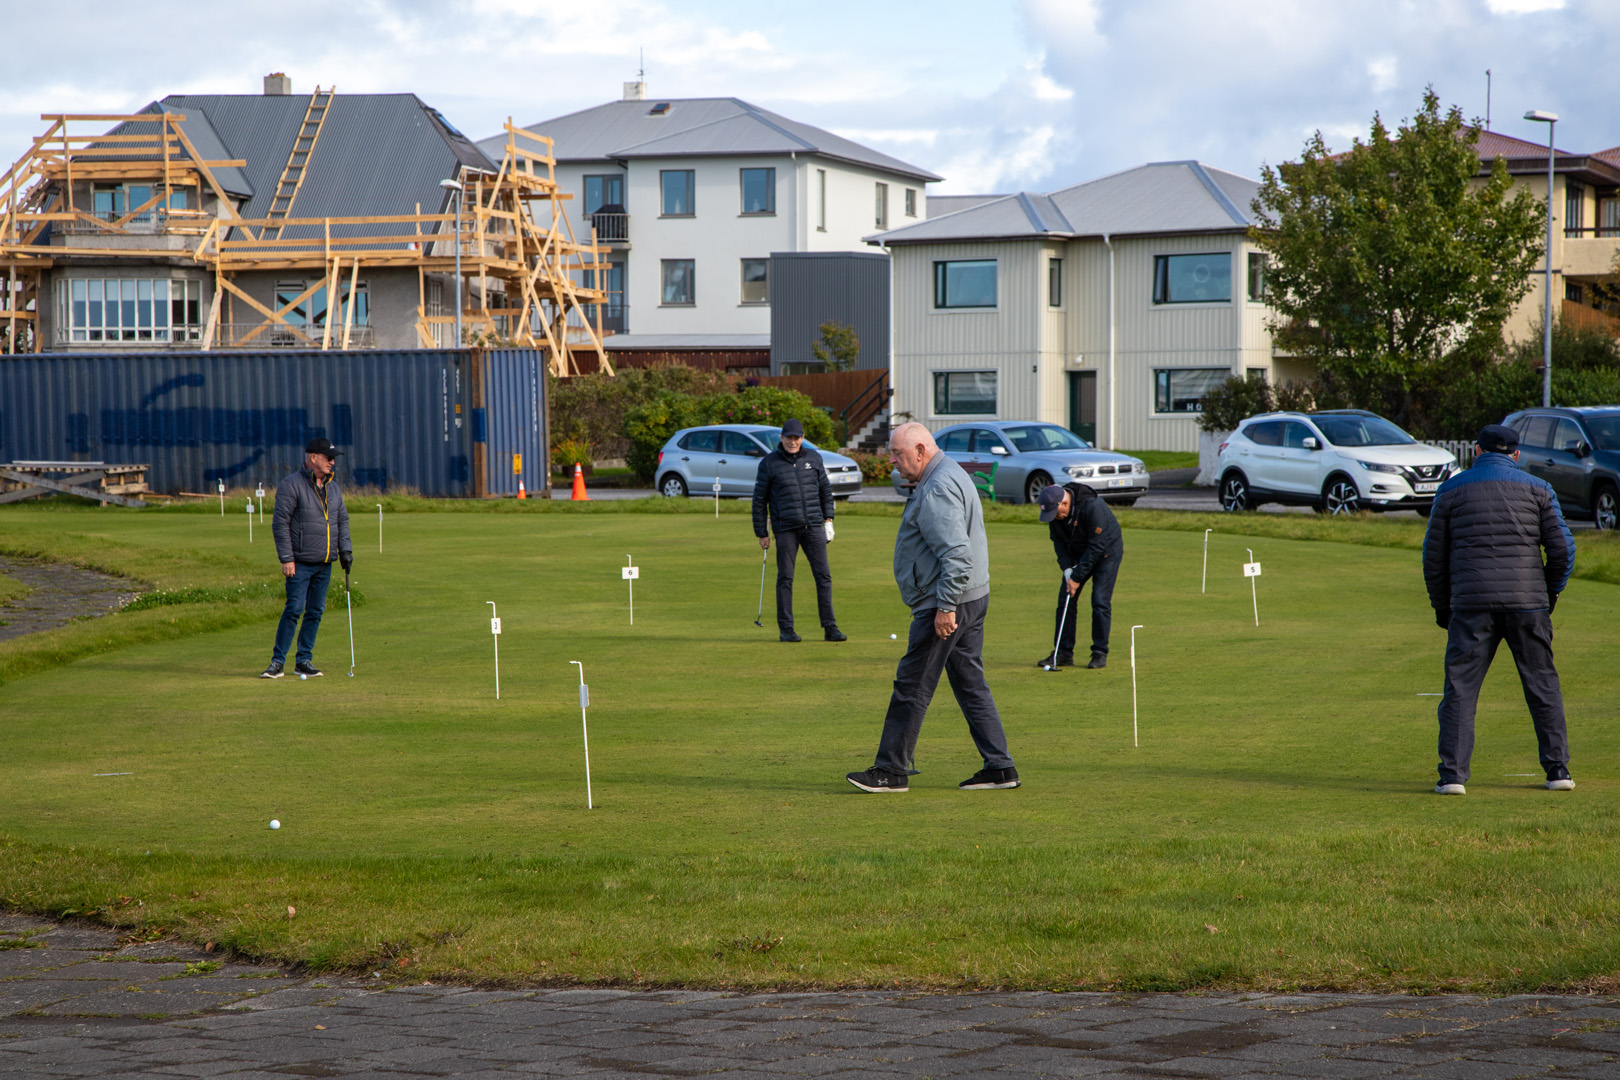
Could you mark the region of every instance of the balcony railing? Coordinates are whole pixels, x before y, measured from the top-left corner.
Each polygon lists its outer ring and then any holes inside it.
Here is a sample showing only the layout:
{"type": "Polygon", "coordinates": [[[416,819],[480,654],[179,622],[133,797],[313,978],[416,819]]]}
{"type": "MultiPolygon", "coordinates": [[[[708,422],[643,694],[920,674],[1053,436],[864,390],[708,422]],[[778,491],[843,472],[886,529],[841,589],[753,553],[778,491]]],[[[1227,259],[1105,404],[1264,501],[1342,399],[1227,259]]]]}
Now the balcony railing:
{"type": "Polygon", "coordinates": [[[1564,236],[1571,239],[1590,238],[1620,238],[1620,225],[1602,225],[1598,226],[1568,227],[1564,229],[1564,236]]]}
{"type": "MultiPolygon", "coordinates": [[[[291,327],[279,324],[253,323],[218,323],[215,345],[220,348],[307,349],[321,349],[325,328],[318,326],[291,327]]],[[[367,349],[375,347],[375,328],[371,326],[354,326],[347,329],[339,325],[333,325],[327,347],[331,349],[341,349],[344,345],[346,331],[348,336],[347,346],[352,349],[367,349]]]]}
{"type": "Polygon", "coordinates": [[[629,246],[629,214],[599,211],[589,216],[598,243],[629,246]]]}

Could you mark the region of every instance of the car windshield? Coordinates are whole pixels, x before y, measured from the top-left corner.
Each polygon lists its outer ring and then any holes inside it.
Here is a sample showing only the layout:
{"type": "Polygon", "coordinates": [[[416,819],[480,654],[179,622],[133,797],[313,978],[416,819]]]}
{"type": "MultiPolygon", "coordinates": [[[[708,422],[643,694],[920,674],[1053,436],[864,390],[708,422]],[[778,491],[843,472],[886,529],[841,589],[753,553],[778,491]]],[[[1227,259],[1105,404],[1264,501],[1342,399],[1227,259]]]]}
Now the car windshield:
{"type": "Polygon", "coordinates": [[[1337,446],[1352,447],[1415,444],[1416,440],[1392,423],[1380,417],[1355,415],[1314,415],[1310,417],[1330,443],[1337,446]]]}
{"type": "MultiPolygon", "coordinates": [[[[757,429],[747,433],[764,443],[769,451],[774,451],[780,443],[780,429],[757,429]]],[[[803,445],[819,451],[819,447],[809,440],[805,438],[803,445]]]]}
{"type": "Polygon", "coordinates": [[[1060,450],[1087,450],[1092,448],[1087,442],[1067,429],[1052,425],[1030,425],[1002,428],[1002,433],[1020,454],[1060,450]]]}
{"type": "Polygon", "coordinates": [[[1583,421],[1596,449],[1607,451],[1620,451],[1620,416],[1607,416],[1605,417],[1588,417],[1583,421]]]}

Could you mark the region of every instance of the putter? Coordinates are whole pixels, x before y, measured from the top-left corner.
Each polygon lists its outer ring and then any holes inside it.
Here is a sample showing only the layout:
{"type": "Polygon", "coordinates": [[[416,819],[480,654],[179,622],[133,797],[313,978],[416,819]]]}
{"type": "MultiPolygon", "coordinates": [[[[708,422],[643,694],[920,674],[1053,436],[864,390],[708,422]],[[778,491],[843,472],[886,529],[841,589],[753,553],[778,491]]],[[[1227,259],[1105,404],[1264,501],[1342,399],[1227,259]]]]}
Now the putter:
{"type": "MultiPolygon", "coordinates": [[[[1061,671],[1056,659],[1063,628],[1066,624],[1067,609],[1074,595],[1066,590],[1065,603],[1060,619],[1060,623],[1054,642],[1054,647],[1051,659],[1044,669],[1050,672],[1057,672],[1061,671]]],[[[1071,580],[1072,569],[1064,571],[1064,580],[1066,584],[1071,580]]]]}
{"type": "Polygon", "coordinates": [[[762,620],[763,608],[763,592],[765,580],[766,567],[769,553],[767,549],[762,549],[762,563],[760,587],[759,605],[758,612],[756,616],[755,625],[763,628],[762,620]]]}
{"type": "Polygon", "coordinates": [[[345,595],[348,614],[349,636],[351,648],[351,666],[347,676],[354,677],[355,658],[352,619],[352,601],[350,597],[349,580],[349,572],[345,571],[345,595]]]}

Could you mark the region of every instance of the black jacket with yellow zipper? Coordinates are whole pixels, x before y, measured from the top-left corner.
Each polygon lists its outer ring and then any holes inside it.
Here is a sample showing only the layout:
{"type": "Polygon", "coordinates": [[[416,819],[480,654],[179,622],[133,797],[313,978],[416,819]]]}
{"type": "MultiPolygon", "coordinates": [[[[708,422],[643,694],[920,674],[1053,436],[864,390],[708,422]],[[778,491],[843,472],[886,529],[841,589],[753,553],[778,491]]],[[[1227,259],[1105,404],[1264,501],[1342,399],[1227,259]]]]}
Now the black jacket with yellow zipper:
{"type": "Polygon", "coordinates": [[[340,488],[334,475],[323,485],[317,486],[312,472],[307,466],[284,478],[277,487],[273,515],[273,533],[279,561],[309,564],[324,564],[352,554],[348,516],[340,488]]]}

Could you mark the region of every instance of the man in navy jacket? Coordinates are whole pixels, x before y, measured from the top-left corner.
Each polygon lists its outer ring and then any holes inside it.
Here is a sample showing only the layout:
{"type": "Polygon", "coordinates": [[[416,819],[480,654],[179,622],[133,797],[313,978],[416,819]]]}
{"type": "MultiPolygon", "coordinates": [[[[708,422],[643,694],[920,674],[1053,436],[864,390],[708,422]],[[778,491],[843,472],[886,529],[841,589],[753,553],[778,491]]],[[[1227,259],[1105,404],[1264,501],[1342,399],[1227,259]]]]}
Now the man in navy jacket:
{"type": "Polygon", "coordinates": [[[1477,439],[1479,454],[1470,468],[1443,483],[1432,508],[1423,550],[1423,569],[1428,593],[1439,626],[1448,631],[1444,691],[1439,708],[1439,780],[1435,792],[1464,795],[1474,741],[1474,719],[1479,690],[1500,643],[1505,640],[1514,656],[1535,730],[1548,790],[1571,790],[1565,717],[1552,648],[1551,613],[1573,570],[1574,544],[1551,485],[1517,468],[1518,434],[1510,427],[1492,424],[1482,429],[1477,439]]]}
{"type": "Polygon", "coordinates": [[[286,656],[297,632],[296,673],[307,678],[323,675],[312,663],[313,649],[324,608],[333,560],[339,561],[347,575],[353,561],[348,514],[335,476],[335,458],[341,453],[324,437],[316,437],[306,445],[304,468],[285,477],[277,487],[273,517],[273,536],[286,587],[286,601],[277,632],[271,663],[260,678],[282,678],[286,656]]]}
{"type": "MultiPolygon", "coordinates": [[[[1060,586],[1055,630],[1060,639],[1056,648],[1056,664],[1060,667],[1073,666],[1079,590],[1088,580],[1092,582],[1092,645],[1088,668],[1098,669],[1106,666],[1111,630],[1111,601],[1123,552],[1122,535],[1117,520],[1105,502],[1088,485],[1073,482],[1063,485],[1050,485],[1039,493],[1040,521],[1047,523],[1063,579],[1060,586]]],[[[1053,654],[1047,652],[1037,662],[1038,667],[1053,662],[1053,654]]]]}
{"type": "Polygon", "coordinates": [[[797,551],[803,549],[815,580],[819,618],[826,641],[840,642],[847,640],[836,624],[832,601],[832,581],[827,556],[828,531],[834,516],[834,502],[825,466],[817,450],[805,445],[801,421],[789,418],[782,426],[779,446],[759,462],[752,502],[752,524],[761,549],[770,549],[767,520],[778,542],[776,598],[780,642],[799,642],[792,610],[792,592],[797,551]]]}

